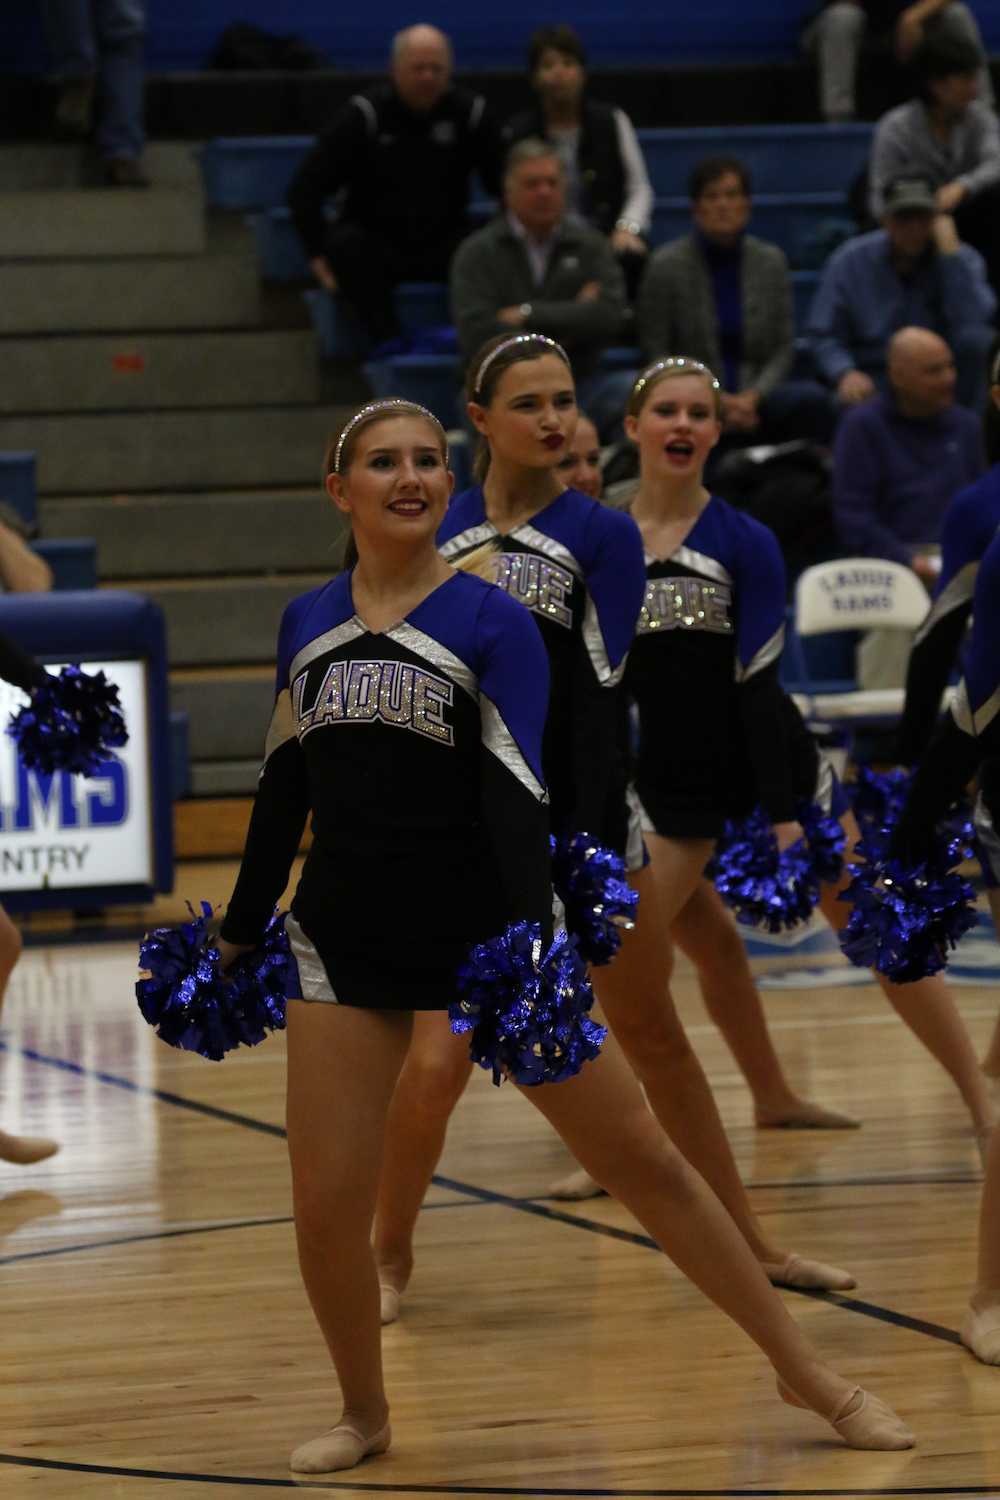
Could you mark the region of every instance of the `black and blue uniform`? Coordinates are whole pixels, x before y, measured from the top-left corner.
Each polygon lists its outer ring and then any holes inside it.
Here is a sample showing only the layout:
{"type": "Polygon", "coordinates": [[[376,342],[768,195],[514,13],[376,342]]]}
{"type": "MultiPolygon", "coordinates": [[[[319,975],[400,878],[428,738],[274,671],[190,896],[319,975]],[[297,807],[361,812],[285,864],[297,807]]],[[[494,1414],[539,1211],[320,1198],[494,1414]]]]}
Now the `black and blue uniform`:
{"type": "Polygon", "coordinates": [[[897,849],[914,857],[940,817],[960,795],[978,770],[979,787],[975,810],[975,822],[987,884],[1000,887],[1000,530],[985,551],[979,567],[972,604],[973,624],[965,661],[965,669],[949,713],[939,727],[918,767],[897,832],[897,849]]]}
{"type": "Polygon", "coordinates": [[[941,570],[930,611],[915,637],[907,673],[905,707],[900,727],[897,754],[903,764],[915,764],[930,739],[939,715],[941,699],[959,655],[969,622],[979,566],[985,552],[1000,529],[1000,465],[995,466],[981,479],[957,494],[944,519],[941,542],[941,570]]]}
{"type": "Polygon", "coordinates": [[[477,485],[454,498],[437,537],[441,554],[452,562],[487,543],[498,545],[496,582],[513,599],[526,606],[537,621],[549,656],[552,686],[542,759],[550,796],[553,831],[558,835],[584,832],[626,855],[632,868],[642,863],[642,849],[628,849],[627,774],[622,750],[620,685],[641,606],[645,581],[641,537],[632,518],[569,488],[527,522],[502,535],[487,518],[483,492],[477,485]]]}
{"type": "Polygon", "coordinates": [[[310,812],[313,839],[286,923],[302,998],[373,1008],[446,1009],[455,998],[455,975],[472,944],[497,936],[515,919],[539,922],[547,943],[552,931],[548,809],[540,759],[550,677],[546,654],[534,621],[498,588],[459,572],[441,584],[400,622],[385,631],[371,632],[355,613],[349,572],[289,604],[279,634],[275,705],[242,865],[222,929],[223,938],[240,944],[257,942],[285,885],[310,812]]]}
{"type": "Polygon", "coordinates": [[[638,748],[633,777],[646,831],[677,838],[718,838],[727,819],[743,817],[759,802],[775,824],[796,819],[803,799],[839,816],[847,804],[829,765],[823,760],[798,711],[781,686],[778,673],[785,633],[785,569],[776,538],[767,527],[712,495],[681,546],[667,559],[646,554],[647,585],[636,637],[628,663],[624,686],[638,713],[638,748]]]}

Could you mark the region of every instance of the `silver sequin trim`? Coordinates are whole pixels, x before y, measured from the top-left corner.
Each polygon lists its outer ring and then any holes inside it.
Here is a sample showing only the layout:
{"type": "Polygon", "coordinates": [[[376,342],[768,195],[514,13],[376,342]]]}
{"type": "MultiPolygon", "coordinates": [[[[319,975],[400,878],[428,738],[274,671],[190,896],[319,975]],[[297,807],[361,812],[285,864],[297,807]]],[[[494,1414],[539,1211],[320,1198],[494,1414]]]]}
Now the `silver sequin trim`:
{"type": "Polygon", "coordinates": [[[292,915],[288,913],[285,919],[285,930],[289,940],[289,944],[298,969],[302,999],[311,1002],[339,1004],[324,966],[316,950],[292,915]]]}
{"type": "Polygon", "coordinates": [[[974,712],[973,717],[976,734],[981,736],[993,721],[1000,709],[1000,686],[998,686],[991,695],[989,699],[974,712]]]}
{"type": "Polygon", "coordinates": [[[300,672],[314,660],[328,651],[333,650],[367,633],[366,628],[356,616],[312,640],[297,653],[291,664],[289,672],[289,682],[293,682],[300,672]]]}
{"type": "Polygon", "coordinates": [[[446,541],[438,549],[440,555],[446,560],[459,556],[496,538],[499,534],[491,523],[486,522],[469,528],[446,541]]]}
{"type": "Polygon", "coordinates": [[[685,545],[680,545],[667,561],[673,561],[720,582],[732,585],[733,577],[724,566],[715,559],[685,545]]]}
{"type": "Polygon", "coordinates": [[[830,815],[832,808],[835,775],[832,765],[824,755],[820,753],[818,763],[817,777],[814,790],[813,801],[826,815],[830,815]]]}
{"type": "Polygon", "coordinates": [[[560,543],[528,523],[524,523],[508,534],[509,538],[523,543],[563,566],[578,578],[582,577],[582,570],[579,563],[570,551],[560,543]]]}
{"type": "Polygon", "coordinates": [[[500,760],[507,770],[519,780],[539,802],[548,803],[548,794],[544,786],[535,776],[495,704],[483,694],[479,694],[482,731],[482,741],[485,747],[500,760]]]}
{"type": "Polygon", "coordinates": [[[978,561],[972,561],[958,572],[934,601],[929,612],[914,636],[914,646],[919,645],[945,616],[972,599],[979,565],[978,561]]]}
{"type": "Polygon", "coordinates": [[[974,822],[977,838],[990,866],[991,875],[1000,882],[1000,834],[995,827],[981,791],[977,795],[974,811],[974,822]]]}
{"type": "Polygon", "coordinates": [[[644,807],[634,787],[630,787],[628,793],[630,812],[630,838],[631,836],[631,823],[633,814],[637,818],[640,832],[644,834],[655,834],[656,830],[654,822],[644,807]]]}
{"type": "Polygon", "coordinates": [[[963,678],[959,683],[953,698],[951,708],[952,716],[958,728],[968,736],[974,737],[975,729],[966,684],[963,678]]]}
{"type": "Polygon", "coordinates": [[[296,724],[288,688],[281,691],[276,699],[271,721],[266,736],[264,756],[264,763],[261,769],[261,774],[271,756],[282,744],[296,737],[296,724]]]}
{"type": "Polygon", "coordinates": [[[597,678],[603,687],[614,687],[621,681],[625,671],[627,655],[615,669],[611,665],[594,600],[587,594],[582,631],[583,639],[597,678]]]}
{"type": "Polygon", "coordinates": [[[476,697],[478,689],[478,679],[467,665],[433,638],[410,624],[404,622],[385,632],[386,636],[439,668],[470,696],[476,697]]]}
{"type": "MultiPolygon", "coordinates": [[[[625,853],[626,872],[632,873],[642,869],[645,863],[646,853],[643,837],[644,826],[649,822],[633,786],[627,789],[628,820],[625,853]]],[[[650,826],[648,831],[654,831],[650,826]]]]}
{"type": "Polygon", "coordinates": [[[745,667],[737,661],[736,668],[736,681],[741,684],[779,659],[783,650],[785,637],[785,628],[783,624],[768,641],[758,650],[745,667]]]}

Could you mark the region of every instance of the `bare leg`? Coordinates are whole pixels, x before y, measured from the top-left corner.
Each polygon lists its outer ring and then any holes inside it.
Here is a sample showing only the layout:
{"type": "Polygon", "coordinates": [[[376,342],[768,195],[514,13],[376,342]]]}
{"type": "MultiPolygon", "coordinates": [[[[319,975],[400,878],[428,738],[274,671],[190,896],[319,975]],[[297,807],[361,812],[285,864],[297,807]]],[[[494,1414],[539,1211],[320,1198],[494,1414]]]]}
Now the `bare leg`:
{"type": "MultiPolygon", "coordinates": [[[[896,984],[876,973],[874,977],[888,1000],[902,1020],[952,1078],[968,1109],[982,1150],[996,1120],[996,1113],[970,1038],[945,981],[939,974],[905,985],[896,984]]],[[[851,908],[837,897],[850,881],[846,873],[838,885],[824,885],[821,890],[820,904],[824,915],[836,932],[846,925],[851,908]]],[[[860,836],[852,814],[848,812],[841,821],[852,847],[860,836]]]]}
{"type": "Polygon", "coordinates": [[[303,1281],[341,1383],[343,1409],[337,1427],[344,1423],[355,1437],[329,1433],[302,1446],[292,1456],[292,1465],[298,1472],[324,1472],[356,1463],[367,1451],[383,1451],[388,1444],[388,1407],[383,1383],[378,1279],[370,1237],[382,1160],[386,1115],[411,1034],[411,1013],[367,1010],[292,1000],[288,1006],[288,1086],[287,1123],[297,1241],[303,1281]]]}
{"type": "Polygon", "coordinates": [[[670,935],[696,967],[699,985],[708,1013],[720,1030],[750,1088],[753,1098],[756,1123],[763,1127],[845,1129],[858,1127],[859,1121],[801,1098],[792,1089],[773,1045],[759,995],[740,934],[711,882],[703,878],[673,923],[670,935]]]}
{"type": "MultiPolygon", "coordinates": [[[[45,1159],[56,1153],[60,1146],[50,1139],[15,1136],[0,1129],[0,1160],[19,1165],[29,1165],[45,1159]]],[[[1,1009],[9,980],[20,956],[23,946],[20,932],[5,911],[0,907],[0,1005],[1,1009]]]]}
{"type": "MultiPolygon", "coordinates": [[[[962,1340],[983,1362],[1000,1365],[1000,1130],[995,1130],[986,1156],[984,1184],[980,1210],[977,1282],[962,1328],[962,1340]]],[[[1000,935],[1000,891],[991,890],[989,894],[996,929],[1000,935]]]]}
{"type": "Polygon", "coordinates": [[[683,1272],[751,1337],[769,1358],[783,1385],[803,1403],[830,1420],[836,1413],[852,1413],[836,1425],[846,1440],[859,1446],[892,1448],[912,1446],[912,1437],[894,1415],[871,1397],[866,1404],[856,1388],[822,1363],[767,1281],[735,1223],[715,1195],[657,1127],[627,1066],[617,1051],[607,1052],[568,1082],[521,1090],[551,1123],[583,1166],[635,1216],[683,1272]]]}
{"type": "Polygon", "coordinates": [[[755,1255],[778,1280],[845,1289],[856,1284],[847,1272],[794,1258],[765,1239],[740,1178],[708,1081],[679,1020],[669,988],[672,954],[667,932],[697,887],[711,846],[707,841],[683,841],[648,837],[652,865],[631,879],[640,896],[639,918],[633,931],[624,934],[621,951],[609,968],[602,970],[596,984],[607,1020],[646,1093],[651,1109],[674,1144],[721,1200],[755,1255]]]}
{"type": "Polygon", "coordinates": [[[413,1235],[420,1209],[444,1146],[449,1119],[472,1073],[468,1038],[452,1034],[445,1013],[429,1012],[415,1015],[412,1041],[392,1098],[387,1121],[383,1164],[375,1217],[374,1244],[381,1291],[383,1323],[398,1318],[400,1296],[408,1284],[413,1264],[413,1235]]]}

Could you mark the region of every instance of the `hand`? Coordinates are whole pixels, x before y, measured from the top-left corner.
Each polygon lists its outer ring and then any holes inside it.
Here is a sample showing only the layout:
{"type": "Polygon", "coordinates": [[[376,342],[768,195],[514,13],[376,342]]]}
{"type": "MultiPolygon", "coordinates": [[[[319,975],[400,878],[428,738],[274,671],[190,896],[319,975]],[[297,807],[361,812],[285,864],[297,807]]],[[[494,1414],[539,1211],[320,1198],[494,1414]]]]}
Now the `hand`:
{"type": "Polygon", "coordinates": [[[601,283],[595,279],[584,284],[577,293],[575,299],[579,303],[590,303],[600,300],[602,293],[601,283]]]}
{"type": "Polygon", "coordinates": [[[751,389],[737,394],[728,394],[723,396],[723,412],[726,425],[737,430],[752,431],[760,424],[759,407],[760,397],[759,392],[751,389]]]}
{"type": "Polygon", "coordinates": [[[615,229],[611,235],[610,240],[611,247],[616,254],[631,254],[645,256],[648,252],[648,247],[645,241],[638,235],[624,229],[615,229]]]}
{"type": "Polygon", "coordinates": [[[220,967],[224,972],[240,957],[246,953],[252,951],[254,945],[247,944],[241,945],[232,943],[220,937],[216,937],[212,944],[220,953],[220,967]]]}
{"type": "Polygon", "coordinates": [[[838,382],[837,391],[838,399],[845,405],[859,404],[867,400],[875,394],[876,387],[871,378],[863,372],[858,370],[852,370],[845,373],[838,382]]]}
{"type": "Polygon", "coordinates": [[[938,578],[940,571],[940,558],[932,554],[916,554],[911,559],[911,568],[920,579],[928,584],[934,583],[938,578]]]}
{"type": "Polygon", "coordinates": [[[773,825],[773,831],[777,840],[779,852],[783,852],[796,842],[804,837],[802,826],[798,821],[790,821],[773,825]]]}
{"type": "Polygon", "coordinates": [[[337,291],[337,282],[331,267],[325,257],[320,256],[309,260],[310,268],[317,282],[328,292],[333,293],[337,291]]]}
{"type": "Polygon", "coordinates": [[[902,13],[897,23],[895,35],[895,45],[897,56],[900,61],[906,61],[921,43],[924,30],[922,19],[913,15],[912,7],[902,13]]]}
{"type": "Polygon", "coordinates": [[[966,185],[956,180],[939,187],[935,196],[938,209],[942,214],[951,214],[963,202],[967,195],[966,185]]]}
{"type": "Polygon", "coordinates": [[[954,219],[949,213],[939,212],[935,217],[933,224],[933,237],[938,253],[942,255],[951,255],[957,253],[960,248],[960,240],[954,219]]]}
{"type": "Polygon", "coordinates": [[[525,322],[525,317],[521,304],[500,309],[496,314],[497,322],[510,327],[521,327],[525,322]]]}

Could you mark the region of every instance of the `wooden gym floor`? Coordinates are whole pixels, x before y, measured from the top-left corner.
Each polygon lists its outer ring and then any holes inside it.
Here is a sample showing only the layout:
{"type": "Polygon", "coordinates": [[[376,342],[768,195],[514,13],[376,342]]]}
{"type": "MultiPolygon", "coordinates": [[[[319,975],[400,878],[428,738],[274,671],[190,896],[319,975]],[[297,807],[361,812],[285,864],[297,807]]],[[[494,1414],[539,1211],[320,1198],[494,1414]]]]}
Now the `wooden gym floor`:
{"type": "MultiPolygon", "coordinates": [[[[0,1274],[3,1280],[0,1392],[0,1495],[5,1500],[210,1500],[296,1487],[332,1494],[559,1497],[1000,1495],[1000,1370],[980,1366],[956,1342],[972,1271],[980,1178],[976,1153],[957,1095],[870,985],[839,987],[834,960],[822,959],[809,987],[767,991],[767,1011],[789,1073],[805,1093],[864,1117],[864,1129],[846,1133],[755,1132],[746,1091],[683,970],[678,989],[694,1041],[712,1076],[754,1204],[779,1243],[851,1267],[860,1283],[851,1296],[782,1294],[826,1356],[889,1400],[915,1427],[920,1446],[906,1454],[851,1453],[818,1420],[779,1404],[760,1354],[656,1252],[624,1212],[607,1200],[557,1207],[538,1196],[565,1167],[560,1146],[518,1094],[477,1075],[455,1115],[445,1158],[418,1228],[418,1269],[400,1321],[383,1336],[396,1437],[394,1452],[338,1479],[293,1481],[285,1464],[290,1447],[328,1426],[336,1408],[333,1378],[297,1277],[283,1132],[284,1038],[216,1065],[173,1052],[153,1039],[133,1005],[134,942],[30,947],[11,985],[0,1046],[0,1120],[7,1128],[58,1136],[62,1154],[32,1170],[0,1166],[0,1274]]],[[[986,983],[963,984],[957,997],[978,1045],[984,1047],[998,1007],[997,962],[986,983]]],[[[229,872],[201,868],[186,893],[223,895],[229,872]]],[[[759,971],[801,970],[803,960],[774,950],[755,960],[759,971]]]]}

